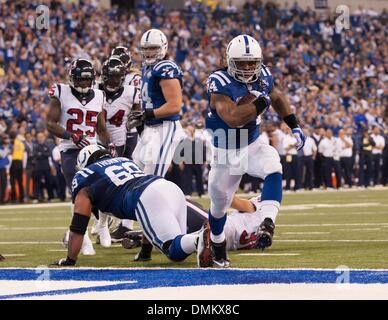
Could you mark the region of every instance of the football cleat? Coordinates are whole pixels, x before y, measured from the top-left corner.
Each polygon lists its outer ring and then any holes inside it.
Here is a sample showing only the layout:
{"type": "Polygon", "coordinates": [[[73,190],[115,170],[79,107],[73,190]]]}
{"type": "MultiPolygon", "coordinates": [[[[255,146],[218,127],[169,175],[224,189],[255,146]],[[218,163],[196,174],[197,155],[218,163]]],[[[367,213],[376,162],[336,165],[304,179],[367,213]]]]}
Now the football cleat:
{"type": "Polygon", "coordinates": [[[0,253],[0,261],[6,260],[5,259],[0,253]]]}
{"type": "Polygon", "coordinates": [[[126,236],[125,237],[126,232],[133,231],[125,227],[120,223],[112,232],[110,235],[113,243],[120,243],[126,236]]]}
{"type": "Polygon", "coordinates": [[[98,219],[94,219],[94,222],[91,230],[91,234],[94,235],[98,235],[99,227],[99,223],[98,219]]]}
{"type": "Polygon", "coordinates": [[[257,232],[256,244],[256,248],[264,250],[266,248],[271,246],[272,244],[272,240],[274,233],[275,225],[272,219],[270,218],[265,218],[263,222],[260,225],[257,232]]]}
{"type": "Polygon", "coordinates": [[[142,231],[129,231],[125,233],[125,237],[121,242],[122,246],[126,249],[130,249],[141,246],[142,235],[142,231]]]}
{"type": "Polygon", "coordinates": [[[101,245],[101,246],[106,248],[111,247],[112,242],[111,239],[108,226],[102,226],[104,227],[100,227],[98,231],[98,235],[96,241],[96,243],[101,245]]]}
{"type": "Polygon", "coordinates": [[[88,232],[86,232],[84,237],[81,249],[81,253],[84,255],[95,255],[96,253],[93,247],[92,241],[91,241],[89,237],[88,232]]]}
{"type": "Polygon", "coordinates": [[[206,222],[203,226],[198,236],[197,249],[197,261],[198,267],[203,268],[212,267],[213,265],[213,259],[212,252],[210,244],[210,228],[208,223],[206,222]]]}
{"type": "Polygon", "coordinates": [[[149,261],[151,260],[151,256],[152,248],[153,248],[152,244],[142,244],[142,246],[140,252],[136,254],[135,258],[132,260],[135,261],[140,262],[149,261]]]}
{"type": "Polygon", "coordinates": [[[230,262],[227,255],[226,246],[226,240],[221,243],[215,243],[211,241],[211,247],[213,255],[213,266],[217,268],[226,268],[230,267],[230,262]]]}

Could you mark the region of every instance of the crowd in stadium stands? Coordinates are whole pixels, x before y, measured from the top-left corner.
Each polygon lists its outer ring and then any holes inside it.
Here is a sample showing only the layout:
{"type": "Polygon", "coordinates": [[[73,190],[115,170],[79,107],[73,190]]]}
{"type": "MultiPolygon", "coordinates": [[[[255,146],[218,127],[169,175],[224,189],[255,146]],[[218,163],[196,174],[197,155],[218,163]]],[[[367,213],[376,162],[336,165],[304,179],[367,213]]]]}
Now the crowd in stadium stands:
{"type": "MultiPolygon", "coordinates": [[[[102,63],[115,45],[124,45],[130,48],[135,66],[140,69],[140,58],[137,48],[142,33],[150,27],[159,28],[169,37],[169,55],[181,66],[184,73],[184,101],[182,123],[187,132],[187,140],[191,143],[205,146],[201,141],[207,140],[203,129],[207,106],[206,80],[211,71],[223,66],[225,47],[231,38],[242,33],[247,33],[258,39],[263,49],[264,62],[271,70],[277,85],[288,97],[309,138],[304,149],[298,153],[294,147],[294,138],[273,111],[267,112],[263,119],[261,140],[276,147],[283,161],[285,185],[287,190],[360,186],[387,185],[388,165],[388,133],[384,118],[387,112],[388,48],[387,10],[379,13],[359,7],[350,17],[350,26],[342,30],[336,29],[334,10],[303,10],[296,4],[283,7],[269,2],[249,1],[239,10],[231,4],[208,7],[201,1],[187,0],[183,10],[166,11],[158,0],[151,1],[139,0],[134,11],[124,11],[115,6],[110,9],[100,8],[94,0],[75,3],[55,1],[1,1],[0,6],[0,203],[7,201],[43,200],[44,197],[66,199],[66,194],[56,142],[46,131],[47,93],[52,82],[67,82],[65,58],[83,57],[92,60],[99,72],[102,63]],[[43,3],[50,5],[49,30],[35,28],[36,6],[43,3]]],[[[187,164],[181,163],[172,165],[168,177],[180,184],[187,195],[206,192],[207,165],[187,164]]],[[[260,186],[260,180],[245,176],[241,186],[246,191],[256,191],[260,186]]]]}

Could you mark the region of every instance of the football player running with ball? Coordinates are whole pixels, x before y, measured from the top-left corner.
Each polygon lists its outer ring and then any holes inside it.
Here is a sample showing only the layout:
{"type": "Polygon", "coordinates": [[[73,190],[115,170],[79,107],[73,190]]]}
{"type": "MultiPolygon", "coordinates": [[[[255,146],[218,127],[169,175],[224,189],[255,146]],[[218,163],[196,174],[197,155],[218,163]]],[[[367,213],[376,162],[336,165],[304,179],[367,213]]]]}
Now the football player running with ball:
{"type": "Polygon", "coordinates": [[[264,179],[264,184],[261,199],[260,212],[262,220],[257,237],[257,246],[263,249],[271,245],[275,225],[275,221],[282,198],[282,168],[279,155],[273,147],[259,142],[259,115],[269,108],[271,104],[275,110],[291,129],[298,142],[297,149],[301,149],[304,145],[305,137],[294,114],[292,114],[289,103],[284,95],[274,87],[273,79],[269,70],[262,62],[262,51],[258,42],[253,38],[247,35],[238,35],[228,44],[226,52],[227,68],[213,72],[208,78],[207,87],[209,102],[209,111],[206,121],[206,126],[213,136],[212,147],[213,157],[209,174],[209,183],[208,187],[211,203],[209,214],[209,220],[211,232],[211,244],[213,257],[206,266],[211,266],[225,268],[231,265],[227,256],[224,226],[227,218],[226,211],[230,206],[243,174],[247,174],[264,179]]]}

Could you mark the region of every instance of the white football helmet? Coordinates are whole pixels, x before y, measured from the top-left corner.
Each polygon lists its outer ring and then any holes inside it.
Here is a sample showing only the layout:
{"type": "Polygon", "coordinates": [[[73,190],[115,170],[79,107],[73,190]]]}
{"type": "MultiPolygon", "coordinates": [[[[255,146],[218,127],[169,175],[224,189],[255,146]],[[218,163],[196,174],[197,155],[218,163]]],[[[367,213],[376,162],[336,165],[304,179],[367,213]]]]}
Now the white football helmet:
{"type": "Polygon", "coordinates": [[[162,59],[166,56],[168,48],[168,43],[167,38],[163,32],[157,29],[150,29],[143,34],[140,41],[140,45],[139,49],[144,63],[147,65],[154,65],[157,61],[162,59]]]}
{"type": "Polygon", "coordinates": [[[257,80],[260,74],[262,61],[263,60],[261,48],[259,44],[255,39],[248,35],[239,35],[231,40],[227,48],[226,52],[226,56],[228,68],[228,72],[232,77],[241,82],[245,83],[249,83],[253,82],[257,80]]]}
{"type": "Polygon", "coordinates": [[[76,168],[78,170],[80,170],[86,167],[90,158],[95,152],[100,151],[101,151],[101,155],[109,155],[109,151],[100,145],[93,144],[85,147],[80,151],[77,157],[77,161],[76,168]]]}

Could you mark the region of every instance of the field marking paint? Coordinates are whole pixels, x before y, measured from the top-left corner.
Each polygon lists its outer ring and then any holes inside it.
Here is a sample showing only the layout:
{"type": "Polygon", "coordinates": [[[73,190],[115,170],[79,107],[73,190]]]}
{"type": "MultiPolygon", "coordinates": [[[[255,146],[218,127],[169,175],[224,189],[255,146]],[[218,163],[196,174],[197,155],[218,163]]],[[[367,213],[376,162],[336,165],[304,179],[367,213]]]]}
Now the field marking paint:
{"type": "Polygon", "coordinates": [[[239,254],[236,255],[240,256],[297,256],[301,254],[299,253],[243,253],[239,254]]]}
{"type": "Polygon", "coordinates": [[[285,235],[316,235],[325,234],[329,234],[332,232],[283,232],[280,234],[285,235]]]}
{"type": "Polygon", "coordinates": [[[46,251],[53,252],[68,252],[68,249],[49,249],[46,251]]]}
{"type": "Polygon", "coordinates": [[[350,208],[357,207],[355,208],[362,207],[380,206],[383,205],[379,202],[365,202],[361,203],[341,204],[325,204],[321,203],[309,204],[295,205],[291,205],[281,206],[280,212],[281,211],[302,210],[309,210],[319,208],[350,208]]]}
{"type": "MultiPolygon", "coordinates": [[[[261,284],[266,287],[275,284],[283,284],[286,292],[292,291],[292,284],[318,284],[336,286],[335,288],[345,288],[337,283],[338,275],[338,269],[326,269],[322,270],[306,269],[222,269],[177,269],[173,268],[163,269],[128,269],[81,268],[63,269],[50,269],[50,280],[52,284],[69,281],[85,281],[85,286],[75,288],[52,286],[47,290],[43,291],[31,290],[31,282],[37,280],[37,269],[17,269],[2,269],[0,276],[0,283],[6,281],[8,288],[13,289],[9,293],[3,292],[0,299],[18,299],[47,297],[56,298],[63,297],[71,298],[75,296],[92,297],[96,294],[108,296],[112,293],[120,293],[123,298],[128,291],[136,294],[136,290],[164,288],[170,288],[178,293],[182,290],[187,294],[191,288],[201,286],[201,290],[207,290],[219,285],[219,289],[228,288],[233,284],[237,290],[241,285],[250,285],[261,284]],[[21,293],[15,293],[15,283],[28,283],[30,287],[20,288],[21,293]],[[106,285],[102,285],[104,281],[111,281],[106,285]]],[[[373,271],[369,270],[349,270],[351,284],[383,285],[384,290],[388,290],[388,270],[373,271]]],[[[310,293],[306,289],[304,292],[310,293]]],[[[160,296],[165,298],[168,296],[160,296]]]]}
{"type": "Polygon", "coordinates": [[[280,227],[327,227],[346,226],[380,226],[380,227],[384,226],[388,227],[388,223],[339,223],[337,224],[279,224],[275,226],[280,227]]]}
{"type": "Polygon", "coordinates": [[[26,256],[26,254],[3,254],[4,257],[22,257],[26,256]]]}
{"type": "Polygon", "coordinates": [[[370,239],[372,240],[364,239],[318,239],[302,239],[298,240],[294,239],[290,239],[288,240],[284,239],[282,240],[276,240],[276,242],[297,242],[295,243],[304,242],[313,242],[311,243],[318,242],[346,242],[344,243],[351,242],[370,242],[383,243],[388,242],[388,239],[370,239]]]}
{"type": "Polygon", "coordinates": [[[62,217],[64,218],[45,216],[47,217],[37,218],[0,218],[0,221],[6,222],[23,221],[69,221],[70,223],[71,219],[70,214],[69,217],[62,217]]]}
{"type": "Polygon", "coordinates": [[[0,242],[0,245],[20,245],[18,244],[24,245],[26,244],[35,245],[54,244],[62,244],[62,242],[58,241],[13,241],[9,242],[0,242]]]}
{"type": "Polygon", "coordinates": [[[53,230],[66,230],[66,229],[65,225],[64,227],[12,227],[0,228],[0,231],[25,231],[40,230],[44,230],[48,231],[53,230]]]}
{"type": "Polygon", "coordinates": [[[61,203],[57,203],[37,204],[30,204],[10,205],[4,205],[0,206],[0,210],[5,210],[20,209],[39,208],[44,208],[63,207],[70,207],[71,203],[72,202],[59,202],[61,203]]]}
{"type": "Polygon", "coordinates": [[[382,229],[380,228],[350,228],[346,229],[336,229],[339,231],[378,231],[382,229]]]}

